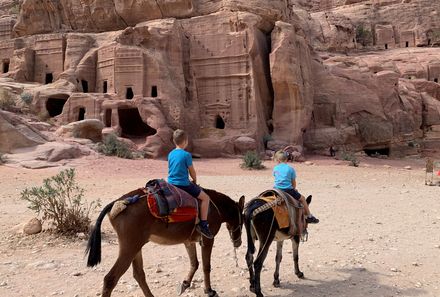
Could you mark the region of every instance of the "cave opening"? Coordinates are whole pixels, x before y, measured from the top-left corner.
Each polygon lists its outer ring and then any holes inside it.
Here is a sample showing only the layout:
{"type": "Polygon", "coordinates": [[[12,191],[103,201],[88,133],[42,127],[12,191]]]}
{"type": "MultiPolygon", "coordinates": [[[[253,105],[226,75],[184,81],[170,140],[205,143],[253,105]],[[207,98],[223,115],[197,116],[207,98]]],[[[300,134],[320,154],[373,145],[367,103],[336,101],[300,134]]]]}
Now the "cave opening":
{"type": "Polygon", "coordinates": [[[137,108],[127,108],[125,109],[118,109],[119,124],[121,128],[121,136],[127,138],[143,138],[154,135],[157,131],[153,128],[148,125],[143,121],[137,108]]]}
{"type": "Polygon", "coordinates": [[[219,115],[218,114],[215,121],[215,125],[216,129],[225,129],[225,122],[223,118],[219,115]]]}
{"type": "Polygon", "coordinates": [[[104,118],[105,126],[107,127],[111,127],[112,121],[111,122],[112,114],[112,109],[106,109],[105,112],[105,120],[104,118]]]}
{"type": "Polygon", "coordinates": [[[67,98],[62,98],[52,97],[54,98],[49,98],[46,102],[46,109],[50,117],[54,117],[59,115],[62,113],[63,109],[64,106],[67,100],[67,98]]]}
{"type": "Polygon", "coordinates": [[[151,93],[151,97],[155,97],[154,98],[158,96],[158,93],[157,86],[152,86],[151,93]]]}
{"type": "Polygon", "coordinates": [[[108,89],[108,83],[105,79],[105,81],[103,81],[103,93],[107,93],[108,89]]]}
{"type": "Polygon", "coordinates": [[[9,60],[4,60],[3,63],[3,73],[7,73],[9,72],[9,68],[10,64],[9,60]]]}
{"type": "Polygon", "coordinates": [[[126,99],[133,99],[134,95],[132,87],[127,87],[126,90],[126,99]]]}
{"type": "Polygon", "coordinates": [[[46,73],[45,80],[45,84],[49,84],[53,82],[53,73],[46,73]]]}
{"type": "Polygon", "coordinates": [[[380,148],[364,148],[364,152],[369,156],[371,157],[384,156],[389,156],[390,154],[390,148],[388,147],[384,147],[380,148]]]}
{"type": "Polygon", "coordinates": [[[85,115],[86,111],[84,107],[82,107],[79,109],[78,116],[78,121],[84,120],[85,119],[85,115]]]}
{"type": "Polygon", "coordinates": [[[81,80],[81,82],[83,93],[88,93],[88,81],[85,80],[81,80]]]}

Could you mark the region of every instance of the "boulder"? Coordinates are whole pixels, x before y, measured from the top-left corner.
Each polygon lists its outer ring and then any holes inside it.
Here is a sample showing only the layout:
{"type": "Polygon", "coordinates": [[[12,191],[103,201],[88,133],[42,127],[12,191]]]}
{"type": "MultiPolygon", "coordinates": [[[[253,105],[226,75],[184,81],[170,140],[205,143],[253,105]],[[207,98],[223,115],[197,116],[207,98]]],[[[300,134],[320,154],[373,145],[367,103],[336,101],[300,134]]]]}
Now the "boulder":
{"type": "Polygon", "coordinates": [[[18,116],[12,113],[0,110],[0,153],[9,153],[16,149],[30,147],[45,143],[47,140],[47,138],[37,130],[35,129],[24,120],[18,116]]]}
{"type": "Polygon", "coordinates": [[[56,132],[57,136],[69,138],[71,137],[80,138],[84,138],[89,139],[95,142],[99,142],[102,141],[102,131],[105,125],[100,121],[96,119],[84,119],[86,120],[77,121],[63,126],[59,128],[56,132]]]}
{"type": "Polygon", "coordinates": [[[37,218],[31,218],[23,227],[23,233],[27,235],[31,235],[39,233],[42,231],[42,225],[41,221],[37,218]]]}
{"type": "Polygon", "coordinates": [[[243,154],[247,152],[248,151],[253,151],[257,149],[257,144],[256,140],[250,137],[246,136],[241,136],[234,140],[234,146],[236,153],[241,154],[243,154]]]}

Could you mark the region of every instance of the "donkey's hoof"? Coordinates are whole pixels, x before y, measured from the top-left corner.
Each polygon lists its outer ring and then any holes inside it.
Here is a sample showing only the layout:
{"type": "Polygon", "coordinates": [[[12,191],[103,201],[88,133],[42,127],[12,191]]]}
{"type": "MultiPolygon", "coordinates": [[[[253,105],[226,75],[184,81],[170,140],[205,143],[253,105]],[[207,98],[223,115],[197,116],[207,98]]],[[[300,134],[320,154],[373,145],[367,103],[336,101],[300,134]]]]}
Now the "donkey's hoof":
{"type": "Polygon", "coordinates": [[[177,290],[178,295],[180,295],[184,293],[190,286],[190,283],[186,281],[183,281],[182,284],[178,285],[177,290]]]}
{"type": "Polygon", "coordinates": [[[277,279],[273,281],[273,285],[275,288],[279,288],[280,286],[280,281],[281,280],[277,279]]]}
{"type": "Polygon", "coordinates": [[[208,297],[219,297],[216,291],[211,289],[207,290],[205,290],[205,295],[206,293],[208,297]]]}
{"type": "Polygon", "coordinates": [[[296,273],[297,277],[301,279],[305,278],[304,277],[304,276],[303,272],[300,272],[296,273]]]}
{"type": "Polygon", "coordinates": [[[255,293],[255,287],[251,285],[249,289],[251,291],[249,292],[255,293]]]}

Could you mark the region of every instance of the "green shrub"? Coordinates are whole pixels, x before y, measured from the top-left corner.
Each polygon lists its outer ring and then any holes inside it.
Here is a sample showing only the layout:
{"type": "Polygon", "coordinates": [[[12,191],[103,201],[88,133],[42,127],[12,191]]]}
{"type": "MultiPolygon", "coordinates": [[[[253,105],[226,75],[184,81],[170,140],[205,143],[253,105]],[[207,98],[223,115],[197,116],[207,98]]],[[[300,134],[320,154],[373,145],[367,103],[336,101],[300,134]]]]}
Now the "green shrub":
{"type": "Polygon", "coordinates": [[[361,24],[357,26],[356,31],[356,42],[361,44],[364,46],[368,46],[373,44],[373,35],[370,29],[364,28],[364,26],[365,25],[361,24]]]}
{"type": "Polygon", "coordinates": [[[247,151],[243,158],[243,163],[241,164],[241,168],[248,169],[257,169],[257,170],[265,168],[263,164],[262,166],[262,161],[259,155],[256,151],[247,151]]]}
{"type": "Polygon", "coordinates": [[[343,151],[341,155],[342,160],[349,161],[350,161],[350,166],[358,167],[360,163],[360,162],[357,158],[354,153],[350,152],[343,151]]]}
{"type": "Polygon", "coordinates": [[[99,201],[94,201],[89,204],[83,199],[84,190],[78,186],[75,180],[75,169],[67,169],[62,171],[58,174],[50,178],[43,180],[43,185],[40,187],[27,188],[21,192],[21,199],[28,201],[30,209],[34,210],[37,214],[42,216],[43,221],[47,221],[52,224],[56,232],[66,235],[72,235],[81,232],[88,233],[91,221],[89,217],[90,212],[101,206],[99,201]]]}
{"type": "Polygon", "coordinates": [[[22,93],[20,96],[21,100],[26,104],[29,105],[31,104],[33,99],[33,95],[29,93],[22,93]]]}
{"type": "Polygon", "coordinates": [[[132,159],[133,158],[133,154],[125,143],[119,140],[115,134],[110,134],[106,136],[105,136],[102,144],[100,145],[99,150],[102,153],[108,156],[116,156],[120,158],[132,159]]]}
{"type": "Polygon", "coordinates": [[[6,110],[8,111],[13,110],[13,109],[16,105],[14,98],[12,97],[8,91],[4,89],[0,89],[0,109],[6,110]]]}

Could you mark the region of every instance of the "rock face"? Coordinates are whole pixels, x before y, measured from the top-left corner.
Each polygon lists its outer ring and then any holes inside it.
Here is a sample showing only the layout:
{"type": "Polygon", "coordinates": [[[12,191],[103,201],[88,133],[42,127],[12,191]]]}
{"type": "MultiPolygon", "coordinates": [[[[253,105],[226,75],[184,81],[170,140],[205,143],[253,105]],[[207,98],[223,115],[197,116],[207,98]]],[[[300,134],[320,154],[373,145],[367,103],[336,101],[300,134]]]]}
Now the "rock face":
{"type": "Polygon", "coordinates": [[[364,151],[368,154],[382,153],[400,156],[435,151],[440,144],[439,126],[440,74],[440,27],[440,2],[428,0],[397,1],[393,0],[335,0],[331,1],[277,0],[270,1],[254,0],[179,0],[175,1],[145,0],[79,1],[23,0],[16,13],[10,13],[18,2],[2,0],[0,24],[0,58],[4,79],[13,79],[20,83],[34,82],[32,107],[38,112],[54,118],[63,124],[93,120],[102,122],[105,129],[125,138],[152,157],[163,157],[172,147],[171,136],[174,129],[180,128],[189,131],[193,152],[205,156],[226,156],[244,153],[247,149],[281,149],[289,145],[303,146],[310,151],[327,150],[331,146],[344,150],[364,151]]]}
{"type": "Polygon", "coordinates": [[[291,144],[303,144],[303,135],[310,123],[313,105],[313,88],[311,84],[312,72],[310,51],[307,43],[304,38],[296,33],[294,26],[283,22],[277,22],[272,32],[272,51],[270,55],[271,75],[274,94],[273,112],[272,116],[273,132],[272,137],[276,140],[285,141],[286,145],[291,144]]]}

